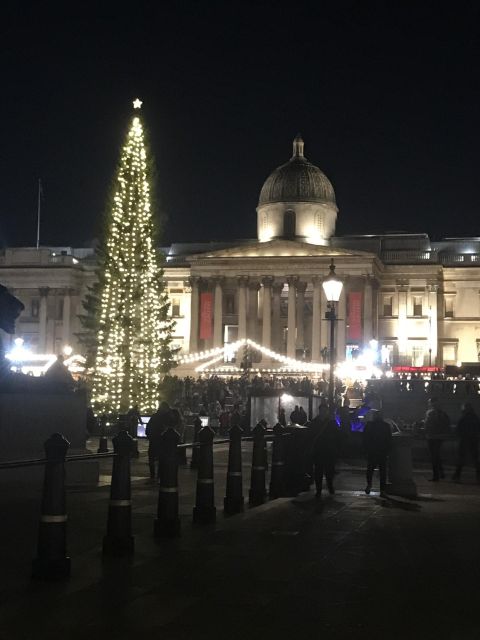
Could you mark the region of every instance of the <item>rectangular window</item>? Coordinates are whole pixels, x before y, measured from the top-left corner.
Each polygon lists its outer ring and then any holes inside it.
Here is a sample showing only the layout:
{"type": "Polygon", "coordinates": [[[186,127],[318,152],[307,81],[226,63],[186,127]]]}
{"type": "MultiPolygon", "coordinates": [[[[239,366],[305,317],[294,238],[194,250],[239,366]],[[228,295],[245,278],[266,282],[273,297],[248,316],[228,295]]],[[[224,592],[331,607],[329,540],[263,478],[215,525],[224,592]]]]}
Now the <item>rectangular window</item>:
{"type": "Polygon", "coordinates": [[[59,298],[57,304],[57,315],[56,319],[58,320],[62,320],[63,318],[64,299],[63,298],[59,298]]]}
{"type": "Polygon", "coordinates": [[[179,317],[180,315],[180,299],[178,298],[173,298],[171,302],[171,313],[172,317],[179,317]]]}
{"type": "Polygon", "coordinates": [[[35,298],[31,300],[31,317],[36,319],[39,315],[39,308],[40,304],[39,299],[35,298]]]}
{"type": "Polygon", "coordinates": [[[423,314],[422,304],[423,302],[422,296],[414,296],[413,299],[413,315],[416,316],[422,316],[423,314]]]}
{"type": "Polygon", "coordinates": [[[449,297],[451,296],[445,298],[445,302],[444,317],[447,318],[453,318],[454,316],[454,309],[453,305],[454,301],[453,297],[449,297]]]}
{"type": "Polygon", "coordinates": [[[391,317],[393,314],[393,296],[384,296],[383,299],[383,316],[387,317],[391,317]]]}
{"type": "Polygon", "coordinates": [[[444,364],[456,364],[456,343],[448,343],[443,345],[442,350],[442,358],[444,364]]]}

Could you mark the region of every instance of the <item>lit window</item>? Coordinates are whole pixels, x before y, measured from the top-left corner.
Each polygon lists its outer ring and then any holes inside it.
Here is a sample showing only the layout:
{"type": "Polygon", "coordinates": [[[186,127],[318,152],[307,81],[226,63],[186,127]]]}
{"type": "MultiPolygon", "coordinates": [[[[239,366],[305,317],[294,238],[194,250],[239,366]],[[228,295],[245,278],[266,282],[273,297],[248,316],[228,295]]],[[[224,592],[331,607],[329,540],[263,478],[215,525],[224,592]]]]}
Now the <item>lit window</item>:
{"type": "Polygon", "coordinates": [[[180,299],[178,298],[173,298],[171,302],[171,311],[172,317],[179,317],[180,315],[180,299]]]}

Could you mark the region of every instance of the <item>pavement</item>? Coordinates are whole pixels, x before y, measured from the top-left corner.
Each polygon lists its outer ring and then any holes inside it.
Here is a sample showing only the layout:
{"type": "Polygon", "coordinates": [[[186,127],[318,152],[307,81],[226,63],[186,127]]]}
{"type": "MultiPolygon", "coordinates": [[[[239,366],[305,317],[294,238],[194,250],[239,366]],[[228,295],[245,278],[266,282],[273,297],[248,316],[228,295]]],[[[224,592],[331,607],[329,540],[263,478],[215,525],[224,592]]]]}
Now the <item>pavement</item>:
{"type": "MultiPolygon", "coordinates": [[[[480,639],[479,585],[480,581],[480,488],[471,469],[467,469],[461,485],[448,480],[430,483],[428,466],[416,467],[414,477],[420,495],[414,500],[378,494],[378,483],[368,497],[364,492],[365,481],[362,461],[344,460],[339,461],[335,495],[316,500],[313,490],[292,498],[281,498],[253,508],[247,507],[251,443],[244,447],[244,513],[225,518],[222,512],[227,458],[227,445],[215,445],[216,524],[192,525],[196,472],[187,467],[180,468],[179,479],[182,530],[180,538],[155,541],[152,534],[159,486],[147,482],[148,469],[144,442],[140,443],[140,457],[132,463],[133,524],[136,554],[130,559],[104,559],[100,552],[106,525],[111,460],[102,460],[99,487],[68,490],[68,549],[72,564],[71,578],[61,583],[40,583],[30,578],[38,525],[40,489],[1,492],[1,523],[0,640],[103,638],[152,638],[152,631],[161,640],[246,639],[292,639],[296,637],[375,639],[480,639]]],[[[447,468],[449,478],[454,468],[447,468]]]]}

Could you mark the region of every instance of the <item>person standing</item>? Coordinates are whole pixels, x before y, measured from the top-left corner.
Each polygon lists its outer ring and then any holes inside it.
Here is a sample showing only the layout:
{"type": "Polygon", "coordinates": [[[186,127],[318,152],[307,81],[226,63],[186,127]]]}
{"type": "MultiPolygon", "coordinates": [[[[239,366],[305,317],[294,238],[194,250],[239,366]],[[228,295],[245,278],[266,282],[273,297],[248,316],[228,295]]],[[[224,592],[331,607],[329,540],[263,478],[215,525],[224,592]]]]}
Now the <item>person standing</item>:
{"type": "Polygon", "coordinates": [[[302,406],[299,406],[298,410],[298,414],[297,423],[303,426],[307,423],[308,419],[307,413],[305,411],[302,406]]]}
{"type": "Polygon", "coordinates": [[[146,435],[149,441],[148,455],[150,476],[150,480],[159,479],[160,475],[161,459],[161,438],[165,430],[173,425],[173,419],[170,408],[167,402],[162,401],[157,410],[152,416],[149,421],[146,428],[146,435]]]}
{"type": "Polygon", "coordinates": [[[384,494],[386,487],[386,469],[387,459],[391,446],[392,435],[390,424],[384,421],[381,412],[377,410],[371,410],[370,415],[371,420],[366,422],[363,434],[363,443],[367,458],[367,465],[366,476],[367,484],[365,490],[366,495],[370,494],[372,486],[373,475],[375,468],[379,468],[380,482],[380,495],[384,494]]]}
{"type": "Polygon", "coordinates": [[[321,413],[312,423],[317,422],[312,431],[316,434],[313,444],[313,451],[314,473],[316,489],[316,497],[320,499],[322,491],[323,477],[325,476],[328,492],[332,495],[335,493],[333,483],[335,472],[335,465],[338,454],[340,441],[340,433],[335,421],[327,413],[323,418],[321,413]]]}
{"type": "Polygon", "coordinates": [[[461,473],[467,457],[470,456],[476,471],[477,481],[480,481],[480,470],[478,450],[480,427],[480,420],[470,403],[464,403],[461,416],[457,424],[456,431],[458,439],[458,456],[456,469],[452,479],[459,482],[461,478],[461,473]]]}
{"type": "Polygon", "coordinates": [[[425,435],[430,455],[432,467],[432,476],[431,481],[437,481],[444,478],[445,476],[441,459],[441,450],[443,442],[450,433],[450,419],[446,412],[440,409],[438,398],[429,398],[429,406],[425,418],[425,435]]]}

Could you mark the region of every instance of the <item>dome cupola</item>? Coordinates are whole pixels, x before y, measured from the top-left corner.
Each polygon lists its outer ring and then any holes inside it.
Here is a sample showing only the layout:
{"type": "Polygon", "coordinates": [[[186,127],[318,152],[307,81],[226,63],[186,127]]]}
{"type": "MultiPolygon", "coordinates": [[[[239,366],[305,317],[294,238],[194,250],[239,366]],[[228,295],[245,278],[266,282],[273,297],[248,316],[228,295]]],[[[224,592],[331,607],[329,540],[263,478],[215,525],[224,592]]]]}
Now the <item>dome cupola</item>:
{"type": "Polygon", "coordinates": [[[258,236],[260,241],[266,241],[276,237],[294,237],[315,244],[326,244],[329,237],[334,234],[337,209],[333,186],[323,172],[304,157],[304,141],[298,134],[293,141],[293,154],[290,160],[273,171],[265,182],[261,190],[257,209],[258,219],[258,236]]]}

